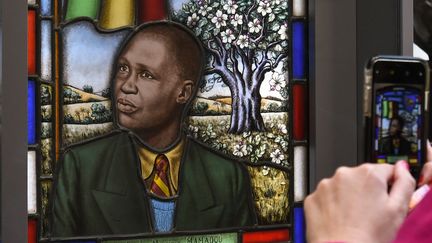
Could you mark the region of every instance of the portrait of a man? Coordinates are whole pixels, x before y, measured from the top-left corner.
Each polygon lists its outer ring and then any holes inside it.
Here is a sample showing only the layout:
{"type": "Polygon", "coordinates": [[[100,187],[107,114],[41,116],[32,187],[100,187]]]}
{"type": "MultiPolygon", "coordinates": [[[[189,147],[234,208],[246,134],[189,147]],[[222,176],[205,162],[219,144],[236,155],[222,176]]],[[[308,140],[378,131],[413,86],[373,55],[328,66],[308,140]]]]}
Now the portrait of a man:
{"type": "Polygon", "coordinates": [[[112,101],[119,129],[105,136],[70,147],[65,152],[56,177],[53,197],[51,226],[53,237],[123,234],[200,230],[222,228],[233,228],[255,225],[256,219],[251,197],[250,177],[242,164],[198,142],[188,135],[183,128],[183,122],[192,100],[196,94],[205,60],[201,45],[194,35],[182,25],[167,21],[144,24],[130,34],[119,51],[116,60],[112,84],[114,92],[112,101]]]}
{"type": "Polygon", "coordinates": [[[402,133],[405,121],[401,117],[397,116],[390,119],[389,132],[389,136],[383,137],[380,141],[379,149],[379,153],[387,155],[408,155],[411,151],[411,147],[410,143],[407,139],[403,137],[402,133]]]}

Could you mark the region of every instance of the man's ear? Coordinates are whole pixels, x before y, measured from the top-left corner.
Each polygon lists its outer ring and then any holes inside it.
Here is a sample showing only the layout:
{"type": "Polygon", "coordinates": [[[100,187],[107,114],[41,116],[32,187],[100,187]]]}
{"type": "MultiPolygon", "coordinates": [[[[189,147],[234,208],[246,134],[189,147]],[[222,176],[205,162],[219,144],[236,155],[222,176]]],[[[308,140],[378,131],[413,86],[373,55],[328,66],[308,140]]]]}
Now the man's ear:
{"type": "Polygon", "coordinates": [[[176,101],[180,104],[184,104],[188,102],[191,97],[193,93],[194,87],[194,82],[191,80],[186,80],[184,81],[179,94],[177,97],[176,101]]]}

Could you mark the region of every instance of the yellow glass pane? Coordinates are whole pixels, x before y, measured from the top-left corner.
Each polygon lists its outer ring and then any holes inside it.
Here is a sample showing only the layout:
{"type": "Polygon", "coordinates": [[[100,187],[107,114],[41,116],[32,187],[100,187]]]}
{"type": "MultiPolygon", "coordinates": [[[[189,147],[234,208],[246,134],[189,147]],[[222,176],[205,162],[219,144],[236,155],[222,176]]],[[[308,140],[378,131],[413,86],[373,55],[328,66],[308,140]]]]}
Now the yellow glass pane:
{"type": "Polygon", "coordinates": [[[103,2],[99,23],[101,28],[106,29],[114,29],[126,26],[134,25],[135,13],[135,5],[133,0],[124,0],[120,1],[114,0],[107,0],[103,2]]]}

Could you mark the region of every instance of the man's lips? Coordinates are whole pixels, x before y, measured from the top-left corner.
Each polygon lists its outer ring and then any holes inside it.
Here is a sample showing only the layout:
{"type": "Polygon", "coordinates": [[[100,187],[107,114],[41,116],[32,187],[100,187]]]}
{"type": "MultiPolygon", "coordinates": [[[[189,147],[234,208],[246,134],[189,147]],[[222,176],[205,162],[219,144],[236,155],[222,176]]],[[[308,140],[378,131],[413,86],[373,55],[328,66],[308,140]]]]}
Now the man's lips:
{"type": "Polygon", "coordinates": [[[138,109],[131,101],[124,98],[118,98],[117,101],[117,107],[120,112],[129,114],[134,112],[138,109]]]}

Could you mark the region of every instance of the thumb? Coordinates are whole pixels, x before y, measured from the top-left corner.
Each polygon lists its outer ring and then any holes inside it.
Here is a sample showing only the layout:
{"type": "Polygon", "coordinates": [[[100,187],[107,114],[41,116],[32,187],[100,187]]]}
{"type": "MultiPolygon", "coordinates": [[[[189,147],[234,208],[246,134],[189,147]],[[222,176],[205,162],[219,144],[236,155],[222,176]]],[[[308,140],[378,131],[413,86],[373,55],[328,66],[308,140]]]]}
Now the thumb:
{"type": "Polygon", "coordinates": [[[391,188],[389,198],[390,196],[390,203],[397,208],[401,208],[407,212],[409,204],[410,199],[414,191],[415,187],[415,180],[411,175],[409,171],[409,164],[405,161],[398,161],[394,169],[394,182],[391,188]]]}

